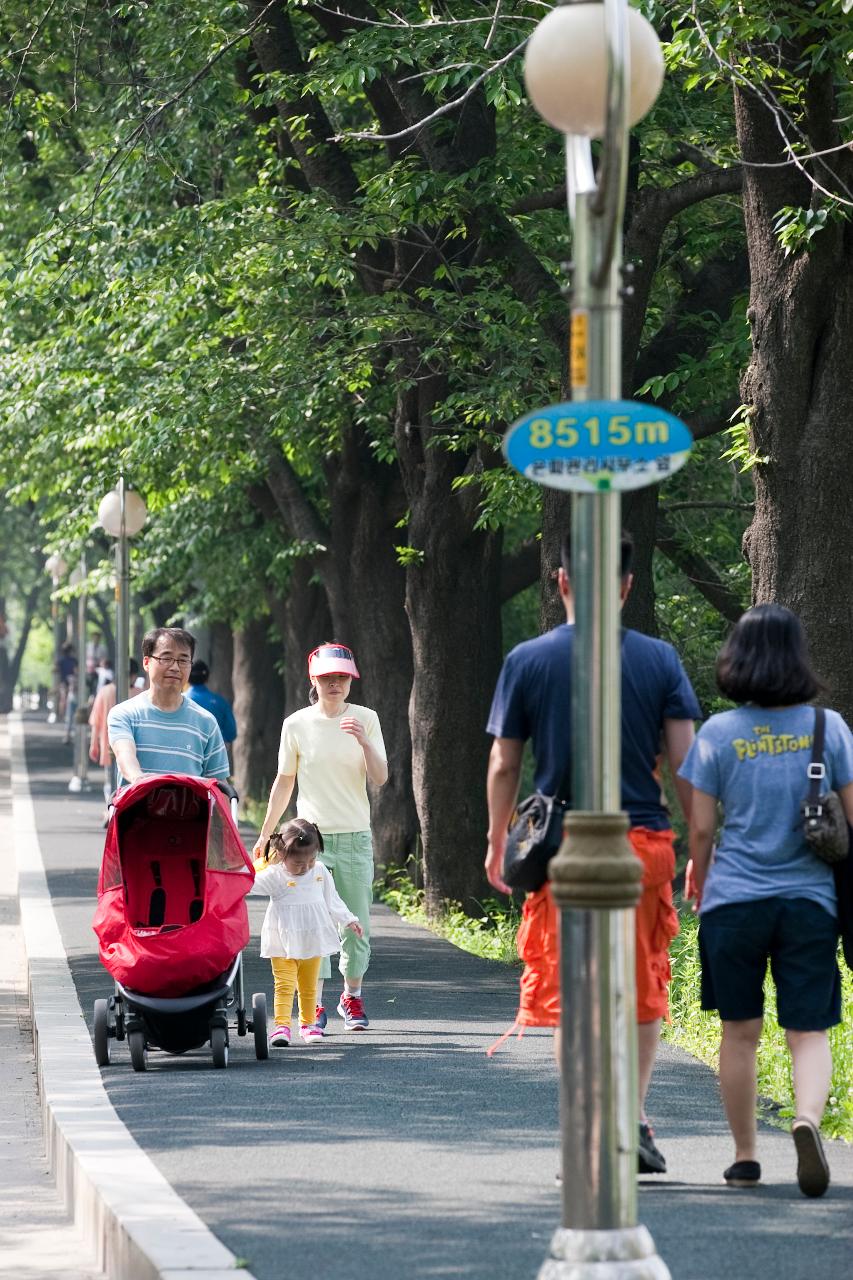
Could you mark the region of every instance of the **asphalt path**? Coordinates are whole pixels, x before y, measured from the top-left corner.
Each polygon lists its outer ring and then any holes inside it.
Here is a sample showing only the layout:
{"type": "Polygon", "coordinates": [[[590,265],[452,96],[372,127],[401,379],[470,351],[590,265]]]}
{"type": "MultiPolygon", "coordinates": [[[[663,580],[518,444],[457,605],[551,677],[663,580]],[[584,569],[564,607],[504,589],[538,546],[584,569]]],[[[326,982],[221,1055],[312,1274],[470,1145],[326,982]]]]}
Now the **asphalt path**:
{"type": "MultiPolygon", "coordinates": [[[[152,1053],[147,1074],[132,1072],[126,1047],[119,1044],[103,1076],[111,1101],[129,1130],[181,1196],[260,1280],[385,1280],[450,1276],[479,1280],[534,1278],[559,1220],[556,1082],[548,1033],[532,1032],[488,1060],[484,1050],[513,1022],[518,973],[472,957],[377,907],[373,924],[374,957],[364,991],[372,1026],[368,1033],[346,1033],[334,1013],[323,1045],[272,1051],[269,1062],[255,1062],[251,1039],[232,1036],[228,1071],[215,1071],[204,1050],[178,1058],[152,1053]]],[[[795,1187],[792,1140],[784,1133],[763,1125],[760,1154],[765,1178],[761,1188],[739,1193],[720,1184],[722,1170],[732,1158],[713,1073],[683,1053],[664,1048],[649,1096],[650,1111],[671,1172],[664,1178],[641,1180],[640,1219],[652,1232],[658,1251],[678,1280],[710,1280],[767,1269],[778,1280],[833,1280],[853,1273],[853,1147],[831,1143],[832,1190],[822,1201],[807,1201],[795,1187]]],[[[48,881],[80,1001],[89,1020],[95,998],[110,994],[111,981],[99,963],[91,925],[102,840],[100,790],[73,796],[66,791],[72,763],[56,729],[30,716],[25,727],[30,782],[48,881]]],[[[249,899],[253,936],[244,956],[246,991],[272,991],[268,963],[257,956],[264,900],[249,899]]]]}

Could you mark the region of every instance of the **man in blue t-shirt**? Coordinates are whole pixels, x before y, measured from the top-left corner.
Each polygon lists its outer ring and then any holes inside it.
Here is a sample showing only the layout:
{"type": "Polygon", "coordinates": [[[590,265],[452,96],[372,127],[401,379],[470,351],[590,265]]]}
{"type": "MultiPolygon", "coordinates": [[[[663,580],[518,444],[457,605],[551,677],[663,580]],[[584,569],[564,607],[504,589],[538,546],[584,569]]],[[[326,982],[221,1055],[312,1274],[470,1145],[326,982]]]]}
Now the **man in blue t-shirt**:
{"type": "Polygon", "coordinates": [[[186,692],[186,697],[208,710],[216,719],[221,731],[232,770],[233,766],[232,744],[237,735],[237,727],[231,704],[226,698],[210,689],[207,683],[210,673],[207,663],[201,660],[194,660],[189,675],[189,687],[186,692]]]}
{"type": "Polygon", "coordinates": [[[191,666],[195,643],[194,637],[182,628],[159,627],[148,632],[142,641],[143,666],[150,683],[150,689],[111,708],[108,717],[109,742],[118,763],[119,786],[134,782],[145,774],[168,772],[225,779],[229,776],[229,763],[221,733],[215,717],[183,695],[183,689],[191,666]]]}
{"type": "MultiPolygon", "coordinates": [[[[643,864],[643,891],[636,915],[640,1130],[639,1170],[645,1173],[666,1172],[665,1160],[656,1146],[645,1112],[645,1100],[654,1065],[662,1018],[668,1016],[669,943],[678,931],[671,886],[675,865],[672,831],[658,772],[661,752],[667,757],[682,808],[688,813],[691,789],[676,774],[694,738],[694,720],[701,714],[696,697],[675,651],[669,644],[627,629],[622,634],[621,772],[622,804],[629,816],[631,845],[643,864]]],[[[500,891],[509,892],[501,879],[507,830],[516,804],[525,742],[531,740],[535,763],[535,788],[548,795],[559,794],[571,764],[571,678],[574,614],[569,539],[564,540],[557,580],[567,623],[515,647],[505,659],[495,692],[486,731],[494,736],[488,772],[489,841],[485,866],[489,882],[500,891]]],[[[547,920],[545,954],[549,972],[522,988],[540,992],[539,1013],[518,1019],[536,1025],[559,1024],[557,976],[558,925],[548,885],[536,895],[529,895],[524,908],[547,920]],[[552,1001],[540,998],[549,985],[554,989],[552,1001]]],[[[620,571],[622,604],[630,591],[632,543],[623,535],[620,571]]]]}

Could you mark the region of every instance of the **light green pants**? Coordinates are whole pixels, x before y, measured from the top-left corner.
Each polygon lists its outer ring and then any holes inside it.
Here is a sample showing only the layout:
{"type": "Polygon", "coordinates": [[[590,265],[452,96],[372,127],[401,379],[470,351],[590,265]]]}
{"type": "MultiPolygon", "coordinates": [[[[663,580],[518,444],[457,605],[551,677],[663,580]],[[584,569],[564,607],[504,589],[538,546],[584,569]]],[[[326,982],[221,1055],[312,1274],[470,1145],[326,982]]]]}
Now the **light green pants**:
{"type": "MultiPolygon", "coordinates": [[[[363,938],[357,937],[352,930],[343,930],[339,967],[342,975],[363,976],[367,971],[370,958],[370,911],[374,873],[373,851],[371,833],[367,830],[355,832],[324,834],[324,849],[319,858],[332,872],[338,893],[350,910],[356,914],[364,930],[363,938]]],[[[327,955],[323,960],[319,976],[322,981],[331,977],[331,962],[327,955]]]]}

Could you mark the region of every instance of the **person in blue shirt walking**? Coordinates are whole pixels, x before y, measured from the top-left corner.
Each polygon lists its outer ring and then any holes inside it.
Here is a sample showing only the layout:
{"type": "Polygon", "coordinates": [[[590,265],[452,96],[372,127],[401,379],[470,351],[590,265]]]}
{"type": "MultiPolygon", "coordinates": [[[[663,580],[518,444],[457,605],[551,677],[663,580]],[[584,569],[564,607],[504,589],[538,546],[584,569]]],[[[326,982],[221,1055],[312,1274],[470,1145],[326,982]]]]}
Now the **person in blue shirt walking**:
{"type": "MultiPolygon", "coordinates": [[[[838,927],[834,871],[811,851],[805,840],[800,806],[807,794],[816,713],[810,702],[821,690],[810,666],[803,627],[795,614],[778,604],[762,604],[745,612],[719,654],[716,673],[719,690],[737,706],[711,717],[702,727],[679,772],[693,789],[690,811],[690,856],[685,879],[685,898],[695,898],[698,914],[702,1009],[718,1012],[723,1026],[719,1065],[721,1095],[735,1146],[735,1161],[722,1175],[731,1187],[754,1187],[762,1173],[756,1157],[756,1056],[763,1023],[765,974],[769,962],[776,989],[778,1024],[784,1028],[791,1057],[796,1113],[792,1128],[800,1190],[815,1198],[827,1190],[830,1174],[818,1131],[831,1084],[832,1063],[827,1030],[841,1020],[841,988],[837,960],[838,927]],[[719,805],[724,815],[715,847],[719,805]]],[[[853,823],[853,735],[839,713],[826,710],[824,757],[827,787],[838,791],[849,823],[853,823]]]]}
{"type": "Polygon", "coordinates": [[[189,688],[185,691],[187,697],[213,714],[220,728],[232,771],[233,767],[232,745],[237,735],[237,727],[231,704],[225,697],[208,688],[207,684],[210,673],[209,666],[203,661],[198,659],[193,662],[189,676],[189,688]]]}
{"type": "Polygon", "coordinates": [[[117,761],[120,787],[135,782],[145,774],[173,772],[193,776],[226,779],[229,775],[228,757],[218,723],[211,713],[184,695],[183,691],[192,663],[195,645],[194,637],[182,628],[157,627],[146,634],[142,644],[143,666],[151,687],[138,696],[113,707],[108,716],[109,742],[117,761]]]}

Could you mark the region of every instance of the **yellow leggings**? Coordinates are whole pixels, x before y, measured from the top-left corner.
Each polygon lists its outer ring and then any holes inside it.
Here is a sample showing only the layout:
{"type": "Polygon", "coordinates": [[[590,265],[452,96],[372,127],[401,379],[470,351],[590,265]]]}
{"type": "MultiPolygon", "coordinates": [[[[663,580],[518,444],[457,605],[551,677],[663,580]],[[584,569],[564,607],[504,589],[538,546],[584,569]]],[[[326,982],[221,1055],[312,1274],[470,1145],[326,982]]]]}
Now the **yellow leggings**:
{"type": "Polygon", "coordinates": [[[322,958],[318,956],[305,959],[292,959],[281,957],[270,958],[274,981],[274,1021],[276,1026],[290,1027],[294,994],[298,990],[299,1021],[302,1026],[314,1024],[318,976],[322,958]]]}

